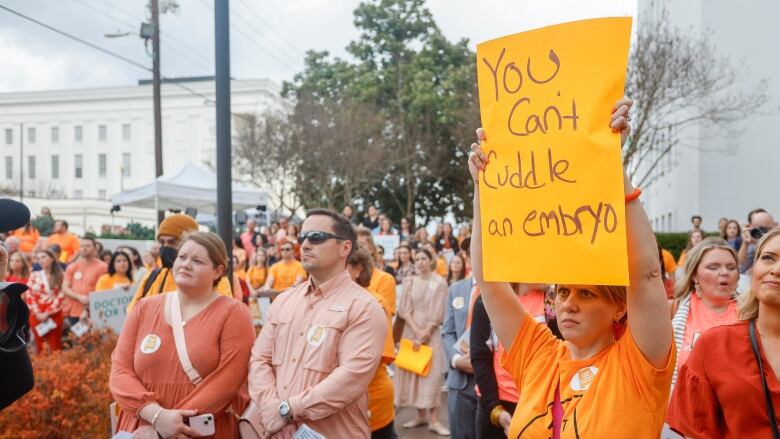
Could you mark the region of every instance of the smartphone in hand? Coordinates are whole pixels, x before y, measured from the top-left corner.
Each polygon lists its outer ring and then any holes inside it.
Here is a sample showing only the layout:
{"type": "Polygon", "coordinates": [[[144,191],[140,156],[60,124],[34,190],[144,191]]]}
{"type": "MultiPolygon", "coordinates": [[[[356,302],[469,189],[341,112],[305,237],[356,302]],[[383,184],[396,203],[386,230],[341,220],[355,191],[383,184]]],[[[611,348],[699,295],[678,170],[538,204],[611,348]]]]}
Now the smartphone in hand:
{"type": "Polygon", "coordinates": [[[196,431],[202,436],[211,436],[215,434],[214,416],[211,413],[201,415],[189,417],[188,420],[189,426],[196,431]]]}

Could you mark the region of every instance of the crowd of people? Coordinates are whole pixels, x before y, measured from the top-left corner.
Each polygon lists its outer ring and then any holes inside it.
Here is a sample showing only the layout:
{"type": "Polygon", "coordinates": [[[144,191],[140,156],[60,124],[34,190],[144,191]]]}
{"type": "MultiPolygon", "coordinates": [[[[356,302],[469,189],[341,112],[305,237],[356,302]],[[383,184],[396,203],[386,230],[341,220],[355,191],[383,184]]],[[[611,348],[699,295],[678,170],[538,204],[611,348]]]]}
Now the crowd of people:
{"type": "MultiPolygon", "coordinates": [[[[763,208],[751,211],[745,224],[722,218],[718,237],[703,232],[699,216],[694,216],[687,245],[678,260],[658,245],[639,197],[642,192],[624,177],[630,286],[502,283],[483,279],[479,192],[475,190],[473,223],[454,230],[451,224],[439,224],[433,236],[406,217],[395,223],[372,204],[359,217],[349,205],[340,212],[312,209],[300,224],[286,218],[263,227],[250,218],[235,239],[232,255],[217,234],[201,232],[195,220],[183,214],[172,214],[159,224],[155,246],[145,252],[124,245],[107,254],[96,239],[69,234],[67,221],[51,221],[52,230],[45,242],[33,223],[4,237],[9,256],[6,280],[27,283],[31,330],[37,352],[63,349],[63,334],[70,343],[77,342],[76,325],[89,321],[88,294],[97,290],[136,286],[112,361],[109,389],[120,410],[115,428],[139,438],[200,437],[206,431],[219,437],[290,438],[304,426],[327,438],[393,438],[423,425],[436,435],[463,438],[545,437],[615,437],[658,438],[669,429],[688,437],[779,437],[773,409],[780,395],[780,315],[780,227],[763,208]],[[432,351],[424,372],[393,365],[403,344],[432,351]],[[397,410],[406,406],[415,412],[412,420],[396,426],[397,410]],[[264,298],[271,304],[260,316],[251,306],[264,298]],[[394,236],[392,249],[378,244],[394,236]],[[208,415],[213,433],[199,420],[208,415]]],[[[631,101],[619,100],[608,123],[626,141],[631,101]]],[[[473,144],[468,166],[475,185],[489,163],[479,143],[473,144]]],[[[487,135],[478,129],[480,143],[487,135]]]]}

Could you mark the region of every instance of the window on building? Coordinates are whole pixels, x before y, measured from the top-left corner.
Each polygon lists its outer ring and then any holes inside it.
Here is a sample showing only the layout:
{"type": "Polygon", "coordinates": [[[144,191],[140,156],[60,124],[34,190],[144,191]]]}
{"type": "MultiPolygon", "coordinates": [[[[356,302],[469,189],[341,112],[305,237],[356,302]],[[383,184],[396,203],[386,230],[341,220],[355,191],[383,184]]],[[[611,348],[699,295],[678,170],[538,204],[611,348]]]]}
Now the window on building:
{"type": "Polygon", "coordinates": [[[75,172],[75,178],[79,179],[83,177],[83,155],[79,154],[76,154],[74,158],[75,172]]]}
{"type": "Polygon", "coordinates": [[[106,199],[107,197],[107,195],[106,190],[102,189],[100,190],[98,190],[98,198],[101,199],[106,199]]]}
{"type": "Polygon", "coordinates": [[[129,153],[123,153],[122,156],[122,177],[130,177],[131,175],[131,154],[129,153]]]}
{"type": "Polygon", "coordinates": [[[130,141],[131,139],[131,125],[129,124],[123,124],[122,127],[122,140],[125,141],[130,141]]]}
{"type": "Polygon", "coordinates": [[[51,175],[52,179],[59,179],[60,175],[60,168],[59,155],[52,155],[51,158],[51,175]]]}
{"type": "Polygon", "coordinates": [[[13,129],[8,128],[6,129],[5,130],[5,141],[6,145],[12,145],[13,143],[13,129]]]}
{"type": "Polygon", "coordinates": [[[28,156],[28,179],[32,180],[36,179],[36,157],[34,156],[28,156]]]}
{"type": "Polygon", "coordinates": [[[13,179],[13,157],[9,156],[5,156],[5,177],[8,181],[13,179]]]}
{"type": "Polygon", "coordinates": [[[107,126],[105,125],[99,125],[98,130],[98,135],[99,139],[97,139],[101,142],[106,142],[107,140],[107,126]]]}
{"type": "Polygon", "coordinates": [[[28,143],[31,144],[35,144],[36,142],[36,128],[34,127],[29,127],[28,130],[28,143]]]}
{"type": "Polygon", "coordinates": [[[74,129],[74,136],[75,142],[82,142],[83,140],[83,127],[81,126],[75,126],[74,129]]]}
{"type": "Polygon", "coordinates": [[[59,143],[59,128],[57,127],[51,127],[51,143],[59,143]]]}
{"type": "Polygon", "coordinates": [[[82,190],[74,190],[74,198],[79,199],[83,198],[83,194],[82,190]]]}
{"type": "Polygon", "coordinates": [[[106,177],[107,169],[107,155],[103,153],[98,155],[98,176],[102,178],[106,177]]]}

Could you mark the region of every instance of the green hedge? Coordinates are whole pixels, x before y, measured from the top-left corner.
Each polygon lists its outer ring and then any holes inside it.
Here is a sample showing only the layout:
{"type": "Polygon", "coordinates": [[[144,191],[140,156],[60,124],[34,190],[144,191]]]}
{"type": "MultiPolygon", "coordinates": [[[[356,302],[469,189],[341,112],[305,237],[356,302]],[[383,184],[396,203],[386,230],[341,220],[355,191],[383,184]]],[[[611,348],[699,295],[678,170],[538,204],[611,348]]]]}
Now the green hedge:
{"type": "MultiPolygon", "coordinates": [[[[676,260],[678,259],[682,251],[687,245],[689,232],[675,232],[671,233],[655,232],[656,239],[661,248],[668,250],[673,254],[676,260]]],[[[719,232],[705,232],[704,237],[720,237],[719,232]]]]}
{"type": "Polygon", "coordinates": [[[127,226],[127,232],[122,234],[103,233],[97,238],[110,239],[142,240],[155,240],[155,233],[154,228],[144,226],[139,223],[129,223],[127,226]]]}
{"type": "Polygon", "coordinates": [[[668,250],[674,255],[675,259],[679,259],[680,253],[686,247],[688,238],[688,232],[683,232],[667,233],[655,232],[656,239],[661,248],[668,250]]]}

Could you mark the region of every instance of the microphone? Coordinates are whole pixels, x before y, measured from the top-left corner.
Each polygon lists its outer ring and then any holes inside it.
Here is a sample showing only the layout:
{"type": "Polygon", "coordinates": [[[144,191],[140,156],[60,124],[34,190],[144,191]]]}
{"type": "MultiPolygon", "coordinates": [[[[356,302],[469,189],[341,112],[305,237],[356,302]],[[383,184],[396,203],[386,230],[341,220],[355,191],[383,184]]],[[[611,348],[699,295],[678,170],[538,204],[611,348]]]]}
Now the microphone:
{"type": "Polygon", "coordinates": [[[0,232],[8,232],[25,226],[30,220],[30,211],[25,205],[16,201],[9,199],[0,199],[0,232]]]}

